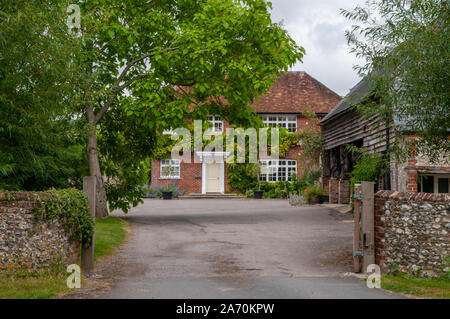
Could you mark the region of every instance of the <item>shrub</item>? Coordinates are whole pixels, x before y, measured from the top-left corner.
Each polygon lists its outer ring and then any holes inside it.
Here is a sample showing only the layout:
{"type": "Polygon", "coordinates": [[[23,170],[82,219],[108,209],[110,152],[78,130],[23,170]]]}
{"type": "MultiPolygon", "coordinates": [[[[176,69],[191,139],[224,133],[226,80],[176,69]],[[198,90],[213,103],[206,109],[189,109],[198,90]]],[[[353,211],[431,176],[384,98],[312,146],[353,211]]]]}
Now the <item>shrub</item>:
{"type": "Polygon", "coordinates": [[[323,195],[323,191],[321,187],[319,186],[315,186],[310,188],[305,189],[305,198],[308,202],[310,201],[312,196],[321,196],[323,195]]]}
{"type": "Polygon", "coordinates": [[[261,183],[261,189],[264,190],[264,197],[267,198],[288,198],[291,193],[298,193],[297,191],[294,183],[286,181],[280,181],[272,183],[265,182],[261,183]]]}
{"type": "Polygon", "coordinates": [[[256,189],[258,183],[258,179],[253,173],[253,167],[255,164],[248,163],[242,164],[233,163],[228,165],[228,180],[232,188],[241,192],[245,192],[247,190],[252,189],[256,189]]]}
{"type": "Polygon", "coordinates": [[[147,186],[145,187],[146,193],[145,198],[162,198],[162,192],[171,191],[172,191],[172,196],[175,198],[182,196],[184,193],[178,189],[179,188],[175,185],[170,184],[168,185],[163,187],[147,186]]]}
{"type": "MultiPolygon", "coordinates": [[[[290,181],[280,181],[271,183],[267,182],[263,182],[259,183],[256,172],[260,171],[260,164],[251,164],[229,164],[228,179],[232,188],[236,190],[250,194],[250,191],[257,189],[264,190],[264,198],[289,198],[290,193],[298,193],[303,192],[304,189],[318,185],[318,180],[321,175],[321,170],[317,169],[306,169],[301,178],[297,178],[296,174],[291,175],[290,181]]],[[[253,197],[253,194],[249,197],[253,197]]]]}
{"type": "Polygon", "coordinates": [[[306,204],[307,202],[303,195],[301,194],[291,194],[289,198],[289,204],[293,206],[296,206],[306,204]]]}
{"type": "Polygon", "coordinates": [[[319,169],[306,169],[301,178],[297,179],[297,175],[293,174],[291,179],[295,186],[295,190],[298,192],[302,192],[307,188],[311,187],[318,184],[319,183],[318,181],[322,174],[322,171],[319,169]]]}

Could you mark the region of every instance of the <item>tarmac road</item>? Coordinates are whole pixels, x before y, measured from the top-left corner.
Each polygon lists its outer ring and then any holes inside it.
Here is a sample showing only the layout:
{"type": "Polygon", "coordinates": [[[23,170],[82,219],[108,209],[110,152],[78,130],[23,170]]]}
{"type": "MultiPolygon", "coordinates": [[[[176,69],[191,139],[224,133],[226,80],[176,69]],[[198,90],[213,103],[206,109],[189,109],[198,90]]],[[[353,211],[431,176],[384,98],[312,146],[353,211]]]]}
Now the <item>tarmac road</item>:
{"type": "Polygon", "coordinates": [[[112,278],[114,283],[110,289],[99,294],[97,298],[282,298],[404,298],[380,289],[368,289],[360,279],[344,274],[353,270],[351,261],[353,223],[351,214],[344,214],[322,206],[291,207],[286,200],[223,199],[165,200],[146,199],[144,204],[132,209],[128,215],[118,212],[113,213],[129,221],[132,229],[127,241],[112,258],[108,264],[99,270],[101,276],[112,278]]]}

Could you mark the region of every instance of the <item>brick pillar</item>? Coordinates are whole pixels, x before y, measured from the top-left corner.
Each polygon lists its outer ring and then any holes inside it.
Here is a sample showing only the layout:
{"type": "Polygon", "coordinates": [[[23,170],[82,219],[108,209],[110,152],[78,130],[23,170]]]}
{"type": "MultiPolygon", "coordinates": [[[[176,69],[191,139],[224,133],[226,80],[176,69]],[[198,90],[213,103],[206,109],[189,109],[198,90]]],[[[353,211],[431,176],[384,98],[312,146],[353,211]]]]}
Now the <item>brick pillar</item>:
{"type": "Polygon", "coordinates": [[[407,170],[407,189],[406,187],[407,192],[413,192],[417,193],[418,191],[417,179],[418,175],[416,168],[417,161],[413,154],[415,153],[412,149],[411,153],[411,157],[408,160],[408,164],[406,168],[407,170]]]}
{"type": "Polygon", "coordinates": [[[330,178],[329,183],[329,202],[331,203],[335,203],[335,204],[339,202],[339,180],[338,180],[334,178],[330,178]]]}
{"type": "Polygon", "coordinates": [[[375,229],[375,235],[374,233],[375,241],[375,263],[383,269],[385,257],[384,254],[384,242],[385,234],[384,230],[385,226],[384,221],[384,206],[386,201],[386,197],[375,196],[374,207],[375,229]]]}
{"type": "Polygon", "coordinates": [[[407,192],[418,192],[418,188],[417,181],[418,174],[417,171],[411,170],[410,169],[407,173],[407,182],[408,180],[407,188],[407,192]]]}
{"type": "Polygon", "coordinates": [[[350,184],[348,180],[341,180],[343,179],[339,180],[338,188],[339,190],[338,200],[339,204],[349,204],[350,202],[350,184]]]}

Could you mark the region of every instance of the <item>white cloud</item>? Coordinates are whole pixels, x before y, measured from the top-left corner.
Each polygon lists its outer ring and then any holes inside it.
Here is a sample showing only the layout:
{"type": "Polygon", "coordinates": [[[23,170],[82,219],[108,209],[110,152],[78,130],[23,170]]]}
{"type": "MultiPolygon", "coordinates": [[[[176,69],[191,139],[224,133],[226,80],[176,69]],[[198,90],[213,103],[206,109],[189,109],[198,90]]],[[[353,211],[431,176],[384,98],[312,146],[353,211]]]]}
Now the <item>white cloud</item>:
{"type": "Polygon", "coordinates": [[[302,63],[298,63],[291,69],[305,71],[339,94],[344,95],[359,81],[359,77],[352,67],[359,62],[354,55],[349,52],[345,36],[345,30],[350,28],[352,23],[344,18],[340,13],[340,8],[350,9],[363,2],[363,0],[271,0],[273,6],[272,15],[273,22],[282,22],[283,26],[297,43],[305,48],[306,54],[302,63]]]}

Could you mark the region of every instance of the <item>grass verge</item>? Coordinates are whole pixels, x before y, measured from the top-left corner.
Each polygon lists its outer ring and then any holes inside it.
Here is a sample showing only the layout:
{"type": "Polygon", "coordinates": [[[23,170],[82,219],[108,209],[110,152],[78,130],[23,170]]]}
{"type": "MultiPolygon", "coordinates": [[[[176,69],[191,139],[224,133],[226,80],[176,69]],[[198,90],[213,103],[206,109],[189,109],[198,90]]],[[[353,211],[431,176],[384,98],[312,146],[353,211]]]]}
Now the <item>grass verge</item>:
{"type": "Polygon", "coordinates": [[[383,289],[410,295],[421,298],[444,299],[450,299],[450,276],[445,276],[438,278],[420,278],[407,274],[402,273],[397,275],[383,275],[381,285],[383,289]]]}
{"type": "Polygon", "coordinates": [[[118,246],[124,241],[127,232],[126,228],[128,224],[123,220],[119,218],[112,216],[106,217],[108,218],[96,220],[95,229],[95,251],[94,249],[95,260],[103,256],[113,254],[118,246]]]}
{"type": "MultiPolygon", "coordinates": [[[[67,274],[63,265],[55,264],[47,270],[41,270],[37,272],[21,271],[13,271],[0,274],[0,299],[47,299],[57,295],[58,293],[70,290],[66,285],[67,274]]],[[[95,227],[95,260],[103,256],[114,253],[115,249],[124,241],[127,232],[126,228],[128,224],[123,220],[113,216],[106,217],[108,218],[96,220],[95,227]]]]}
{"type": "Polygon", "coordinates": [[[66,276],[61,272],[58,273],[54,272],[42,272],[29,273],[23,276],[21,276],[16,273],[12,273],[0,275],[0,299],[47,299],[61,292],[68,290],[66,283],[66,276]]]}

